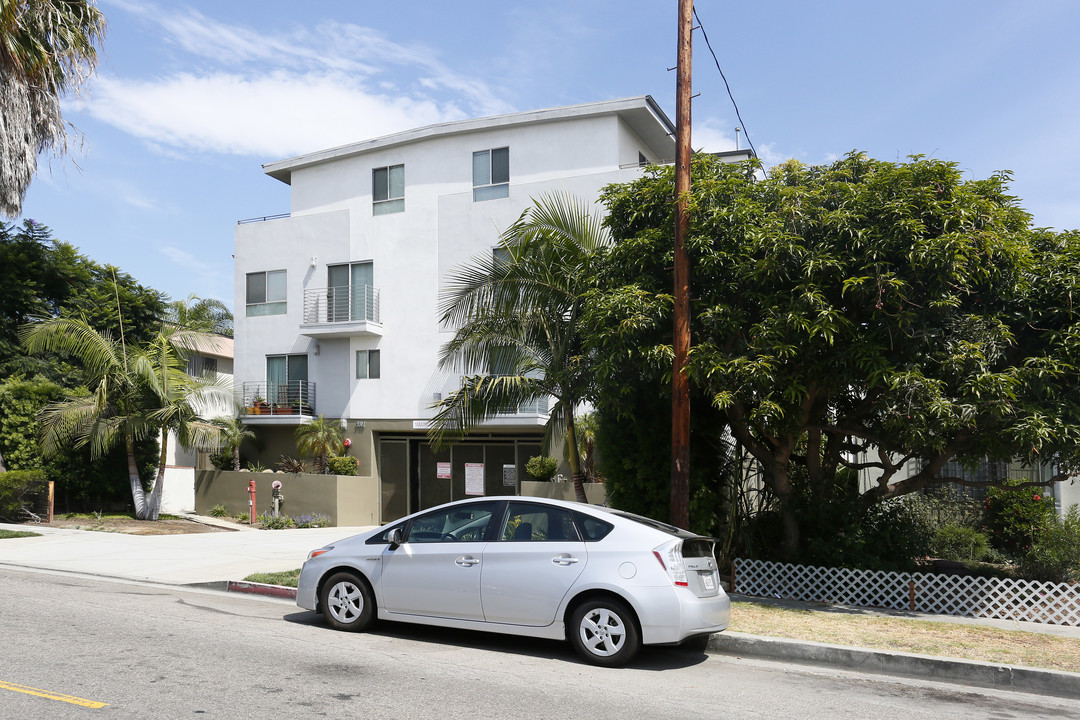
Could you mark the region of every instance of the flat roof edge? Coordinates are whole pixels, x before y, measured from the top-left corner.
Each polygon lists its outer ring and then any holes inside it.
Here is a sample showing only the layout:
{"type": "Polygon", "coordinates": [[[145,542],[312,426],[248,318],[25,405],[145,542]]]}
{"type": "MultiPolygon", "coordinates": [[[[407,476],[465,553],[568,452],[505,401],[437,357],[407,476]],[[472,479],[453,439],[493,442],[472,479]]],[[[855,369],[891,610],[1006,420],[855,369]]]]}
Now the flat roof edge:
{"type": "Polygon", "coordinates": [[[320,163],[426,139],[491,128],[506,127],[533,122],[542,122],[610,114],[617,114],[646,108],[668,132],[674,134],[675,127],[650,94],[619,99],[602,101],[439,123],[309,153],[262,165],[264,173],[289,185],[292,171],[320,163]]]}

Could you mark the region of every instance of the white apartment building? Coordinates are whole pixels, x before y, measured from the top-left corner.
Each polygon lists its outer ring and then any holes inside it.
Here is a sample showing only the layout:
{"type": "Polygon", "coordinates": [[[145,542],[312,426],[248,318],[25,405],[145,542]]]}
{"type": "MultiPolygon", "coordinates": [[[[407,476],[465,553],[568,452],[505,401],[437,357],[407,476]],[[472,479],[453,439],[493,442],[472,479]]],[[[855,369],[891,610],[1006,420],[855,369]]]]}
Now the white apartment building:
{"type": "Polygon", "coordinates": [[[528,458],[539,453],[546,403],[496,418],[474,431],[466,441],[436,454],[425,439],[433,404],[460,386],[461,377],[438,370],[437,353],[450,334],[437,320],[438,297],[449,271],[495,249],[500,234],[540,195],[560,190],[592,200],[606,184],[635,180],[644,164],[674,161],[674,126],[650,96],[438,124],[264,165],[267,175],[292,186],[289,215],[238,223],[235,238],[235,380],[246,423],[257,432],[257,441],[245,445],[245,454],[272,468],[281,455],[295,456],[294,429],[318,414],[340,422],[363,476],[377,478],[382,494],[382,522],[467,494],[514,494],[528,458]]]}

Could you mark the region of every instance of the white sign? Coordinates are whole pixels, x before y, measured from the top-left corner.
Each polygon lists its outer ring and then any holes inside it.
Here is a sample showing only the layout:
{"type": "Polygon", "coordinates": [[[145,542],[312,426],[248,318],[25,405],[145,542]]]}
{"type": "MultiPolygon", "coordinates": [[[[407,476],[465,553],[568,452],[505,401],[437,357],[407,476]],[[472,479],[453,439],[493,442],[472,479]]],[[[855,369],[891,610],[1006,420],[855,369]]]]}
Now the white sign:
{"type": "Polygon", "coordinates": [[[424,420],[413,420],[413,429],[430,429],[430,421],[424,420]]]}
{"type": "Polygon", "coordinates": [[[484,495],[484,463],[465,463],[465,495],[484,495]]]}
{"type": "Polygon", "coordinates": [[[450,479],[452,475],[451,470],[451,462],[437,462],[437,479],[450,479]]]}
{"type": "Polygon", "coordinates": [[[509,487],[516,487],[517,483],[516,472],[516,466],[512,464],[503,464],[503,485],[509,487]]]}

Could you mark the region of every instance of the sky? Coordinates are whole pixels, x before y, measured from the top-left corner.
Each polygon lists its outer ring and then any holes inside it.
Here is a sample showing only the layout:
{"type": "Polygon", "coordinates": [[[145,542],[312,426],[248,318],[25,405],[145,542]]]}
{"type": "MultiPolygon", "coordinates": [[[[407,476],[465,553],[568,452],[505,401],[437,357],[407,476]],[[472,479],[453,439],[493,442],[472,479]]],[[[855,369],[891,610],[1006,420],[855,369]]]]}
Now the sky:
{"type": "MultiPolygon", "coordinates": [[[[42,158],[22,214],[52,228],[53,234],[98,262],[112,264],[175,300],[195,295],[233,303],[231,258],[236,221],[289,212],[288,186],[263,174],[263,163],[439,122],[649,94],[674,119],[677,0],[498,0],[370,2],[366,0],[207,0],[163,2],[97,0],[109,24],[98,71],[78,96],[64,99],[64,116],[81,134],[69,156],[42,158]]],[[[900,2],[769,0],[748,3],[696,0],[701,29],[694,34],[692,145],[708,151],[734,150],[737,125],[768,167],[791,157],[810,164],[827,163],[856,148],[882,160],[903,160],[914,153],[956,162],[970,180],[1012,170],[1012,190],[1038,226],[1080,229],[1080,91],[1080,53],[1074,44],[1080,6],[1075,0],[907,0],[900,2]],[[743,121],[705,44],[708,35],[743,121]]]]}

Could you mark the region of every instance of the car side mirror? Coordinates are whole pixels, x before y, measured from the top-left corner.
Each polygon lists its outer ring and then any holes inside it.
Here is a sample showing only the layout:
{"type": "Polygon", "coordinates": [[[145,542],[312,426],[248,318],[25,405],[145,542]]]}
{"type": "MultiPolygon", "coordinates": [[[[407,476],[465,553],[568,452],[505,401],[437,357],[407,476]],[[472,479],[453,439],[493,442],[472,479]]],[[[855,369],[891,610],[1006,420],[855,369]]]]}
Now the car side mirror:
{"type": "Polygon", "coordinates": [[[388,543],[393,546],[401,545],[404,541],[403,534],[403,529],[400,527],[396,527],[391,530],[388,536],[388,543]]]}

